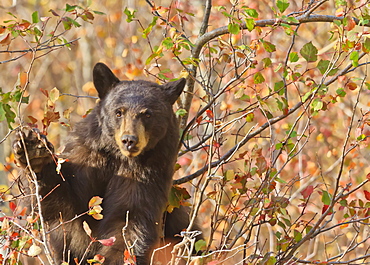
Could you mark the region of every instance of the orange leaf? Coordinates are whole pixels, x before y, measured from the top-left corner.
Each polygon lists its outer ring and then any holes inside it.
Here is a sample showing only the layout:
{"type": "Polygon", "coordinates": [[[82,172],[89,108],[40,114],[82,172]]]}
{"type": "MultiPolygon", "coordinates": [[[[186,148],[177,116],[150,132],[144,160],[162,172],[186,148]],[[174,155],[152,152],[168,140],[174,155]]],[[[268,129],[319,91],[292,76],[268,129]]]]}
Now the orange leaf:
{"type": "Polygon", "coordinates": [[[0,34],[4,33],[4,32],[6,29],[6,27],[1,25],[0,26],[0,34]]]}
{"type": "Polygon", "coordinates": [[[212,111],[213,110],[206,110],[206,115],[211,119],[215,118],[214,117],[214,115],[212,111]]]}
{"type": "Polygon", "coordinates": [[[7,34],[4,36],[0,36],[0,45],[4,46],[9,45],[11,41],[11,36],[9,32],[8,34],[7,34]]]}
{"type": "Polygon", "coordinates": [[[348,82],[346,86],[351,90],[355,90],[357,88],[357,84],[356,84],[353,82],[349,82],[349,84],[348,82]]]}
{"type": "Polygon", "coordinates": [[[90,208],[94,206],[97,206],[101,204],[103,200],[104,199],[98,196],[95,196],[91,198],[88,205],[89,207],[90,208]]]}

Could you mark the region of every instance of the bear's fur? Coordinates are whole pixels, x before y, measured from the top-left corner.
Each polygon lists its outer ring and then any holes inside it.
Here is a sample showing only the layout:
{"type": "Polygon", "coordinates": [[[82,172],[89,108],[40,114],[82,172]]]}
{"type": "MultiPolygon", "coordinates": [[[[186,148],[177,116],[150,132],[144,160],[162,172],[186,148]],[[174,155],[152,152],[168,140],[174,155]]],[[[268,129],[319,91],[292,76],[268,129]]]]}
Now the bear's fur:
{"type": "MultiPolygon", "coordinates": [[[[149,264],[151,253],[159,239],[162,228],[162,218],[166,205],[177,155],[179,136],[179,126],[172,107],[184,88],[186,80],[182,79],[162,85],[146,81],[120,81],[105,64],[99,63],[94,67],[93,76],[94,84],[98,92],[100,100],[88,116],[75,125],[75,129],[68,138],[65,150],[61,157],[68,159],[61,167],[61,174],[57,174],[53,147],[44,136],[33,130],[25,130],[18,132],[13,147],[17,163],[26,170],[28,163],[37,176],[42,202],[42,214],[50,230],[57,227],[61,221],[65,222],[88,210],[88,202],[95,195],[103,198],[103,219],[98,221],[86,215],[64,224],[50,233],[52,247],[57,262],[76,259],[81,260],[91,240],[84,230],[82,224],[85,220],[91,229],[93,238],[106,239],[114,236],[116,240],[113,246],[103,246],[99,243],[94,243],[85,257],[90,260],[94,254],[102,254],[106,260],[104,264],[123,264],[125,244],[121,229],[126,225],[126,215],[128,211],[128,225],[125,232],[125,239],[132,245],[138,265],[149,264]]],[[[175,224],[173,231],[166,231],[172,236],[185,228],[183,224],[175,224]]]]}

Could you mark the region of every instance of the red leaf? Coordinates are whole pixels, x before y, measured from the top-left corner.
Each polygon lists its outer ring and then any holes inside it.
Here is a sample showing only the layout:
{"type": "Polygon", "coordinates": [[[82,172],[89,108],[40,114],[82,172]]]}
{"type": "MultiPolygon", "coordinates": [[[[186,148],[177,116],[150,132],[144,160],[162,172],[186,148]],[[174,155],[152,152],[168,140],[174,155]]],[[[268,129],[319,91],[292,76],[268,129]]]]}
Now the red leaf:
{"type": "Polygon", "coordinates": [[[364,192],[365,196],[366,199],[370,201],[370,192],[369,192],[365,190],[364,192]]]}
{"type": "Polygon", "coordinates": [[[370,180],[370,174],[369,172],[366,176],[367,179],[370,180]]]}
{"type": "MultiPolygon", "coordinates": [[[[324,214],[329,207],[329,205],[324,205],[322,209],[322,214],[324,214]]],[[[328,214],[329,215],[333,214],[333,212],[331,209],[328,214]]]]}
{"type": "Polygon", "coordinates": [[[9,208],[14,212],[15,211],[17,206],[16,205],[15,203],[11,201],[10,203],[9,201],[9,208]]]}
{"type": "Polygon", "coordinates": [[[107,239],[103,239],[99,240],[98,241],[105,246],[111,246],[115,244],[113,243],[117,240],[116,239],[114,236],[107,239]]]}
{"type": "Polygon", "coordinates": [[[301,193],[304,198],[305,199],[306,199],[313,193],[314,189],[315,188],[311,185],[307,186],[303,191],[302,189],[301,193]]]}

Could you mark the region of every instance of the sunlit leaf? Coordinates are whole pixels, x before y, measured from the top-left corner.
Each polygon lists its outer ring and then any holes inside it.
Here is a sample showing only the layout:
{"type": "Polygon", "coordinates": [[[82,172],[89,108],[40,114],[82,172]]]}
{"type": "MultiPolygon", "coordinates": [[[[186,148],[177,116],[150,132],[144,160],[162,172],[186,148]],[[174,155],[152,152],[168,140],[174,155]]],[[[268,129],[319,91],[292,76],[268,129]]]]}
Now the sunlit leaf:
{"type": "Polygon", "coordinates": [[[115,240],[116,242],[116,237],[112,236],[114,237],[111,237],[107,239],[102,239],[98,240],[102,245],[106,246],[110,246],[114,245],[115,240]]]}
{"type": "Polygon", "coordinates": [[[276,5],[281,13],[282,13],[288,8],[290,4],[289,4],[288,0],[277,0],[276,5]]]}
{"type": "Polygon", "coordinates": [[[103,200],[104,199],[98,196],[95,196],[91,198],[88,205],[89,207],[90,208],[94,206],[96,206],[101,204],[103,200]]]}
{"type": "Polygon", "coordinates": [[[85,221],[83,221],[83,228],[87,235],[91,237],[92,232],[87,222],[85,221]]]}
{"type": "Polygon", "coordinates": [[[235,35],[239,33],[240,32],[240,28],[239,24],[234,23],[230,23],[228,26],[228,29],[231,34],[235,34],[235,35]]]}

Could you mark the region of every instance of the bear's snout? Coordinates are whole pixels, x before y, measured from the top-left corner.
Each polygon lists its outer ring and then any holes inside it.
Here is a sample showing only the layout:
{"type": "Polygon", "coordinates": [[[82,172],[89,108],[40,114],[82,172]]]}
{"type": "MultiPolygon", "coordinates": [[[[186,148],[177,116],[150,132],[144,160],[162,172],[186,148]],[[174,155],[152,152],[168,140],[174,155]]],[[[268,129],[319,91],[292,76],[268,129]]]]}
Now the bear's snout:
{"type": "Polygon", "coordinates": [[[133,151],[133,148],[134,150],[138,141],[138,137],[134,135],[123,135],[121,139],[122,142],[124,147],[129,151],[133,151]]]}

